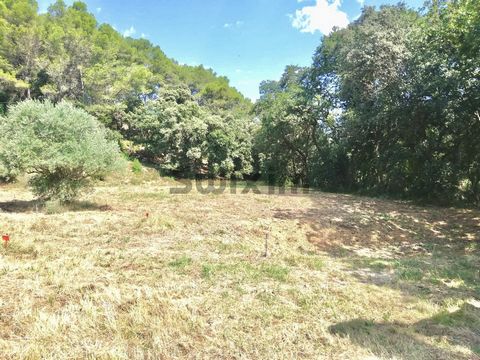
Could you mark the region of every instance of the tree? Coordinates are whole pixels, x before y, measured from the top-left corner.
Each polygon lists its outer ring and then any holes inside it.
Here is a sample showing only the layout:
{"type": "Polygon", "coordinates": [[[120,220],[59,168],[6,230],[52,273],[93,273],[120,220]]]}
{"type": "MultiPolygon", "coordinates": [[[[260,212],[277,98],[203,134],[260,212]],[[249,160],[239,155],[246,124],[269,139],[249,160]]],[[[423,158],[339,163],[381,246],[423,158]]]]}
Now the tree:
{"type": "Polygon", "coordinates": [[[315,185],[317,181],[314,172],[314,166],[318,162],[320,152],[328,145],[329,117],[330,106],[323,98],[316,96],[309,96],[302,86],[303,78],[307,69],[290,66],[285,71],[279,83],[269,82],[264,82],[261,86],[262,97],[256,105],[256,113],[262,124],[256,138],[258,156],[263,177],[269,182],[281,185],[288,183],[299,185],[315,185]]]}
{"type": "Polygon", "coordinates": [[[44,103],[30,100],[20,103],[10,108],[7,116],[0,119],[0,131],[2,138],[0,145],[0,162],[7,171],[14,174],[27,173],[32,176],[29,181],[34,193],[42,199],[58,199],[62,201],[69,201],[77,197],[80,191],[88,187],[92,180],[99,179],[109,172],[117,168],[121,164],[117,144],[109,139],[108,131],[94,118],[81,109],[77,109],[71,104],[64,102],[54,105],[48,101],[44,103]]]}
{"type": "MultiPolygon", "coordinates": [[[[125,107],[129,113],[156,93],[159,88],[165,86],[187,86],[200,103],[213,111],[246,114],[250,109],[251,103],[229,85],[228,79],[216,75],[213,71],[202,66],[194,67],[181,65],[166,56],[161,49],[145,39],[125,38],[109,24],[98,24],[93,14],[89,13],[86,4],[75,0],[70,7],[62,0],[55,1],[44,14],[39,14],[36,0],[0,0],[0,103],[13,103],[27,98],[56,101],[68,100],[88,110],[106,107],[101,113],[106,114],[111,107],[125,107]]],[[[106,124],[116,124],[116,119],[105,120],[106,124]]],[[[0,111],[4,113],[3,104],[0,111]]]]}
{"type": "Polygon", "coordinates": [[[480,52],[480,2],[472,0],[433,1],[423,13],[411,10],[402,5],[364,8],[360,17],[345,29],[337,30],[325,37],[315,53],[312,67],[306,70],[293,66],[288,67],[280,80],[263,82],[260,88],[261,98],[256,107],[261,124],[256,141],[256,148],[262,161],[262,170],[272,182],[283,183],[287,181],[302,182],[334,190],[344,189],[427,199],[447,203],[459,200],[480,204],[480,111],[480,74],[478,68],[480,52]]]}
{"type": "Polygon", "coordinates": [[[480,61],[480,2],[472,0],[442,1],[432,2],[417,34],[411,63],[412,71],[412,111],[425,125],[427,139],[418,149],[422,150],[423,163],[427,164],[425,173],[430,174],[429,178],[419,176],[420,183],[419,190],[449,199],[465,201],[480,205],[480,114],[480,74],[478,65],[480,61]]]}
{"type": "Polygon", "coordinates": [[[30,96],[31,83],[34,79],[38,66],[39,39],[36,33],[37,29],[36,12],[37,14],[37,6],[36,2],[28,0],[20,0],[16,1],[8,0],[0,0],[0,102],[7,103],[11,100],[17,100],[21,98],[30,96]]]}
{"type": "Polygon", "coordinates": [[[332,100],[332,104],[341,114],[338,119],[337,127],[339,131],[337,141],[338,145],[347,151],[349,159],[349,173],[352,178],[349,182],[357,189],[381,192],[401,193],[412,180],[408,164],[409,146],[404,137],[411,127],[409,123],[412,119],[405,117],[406,101],[409,95],[407,70],[411,54],[410,44],[413,32],[417,25],[418,13],[401,6],[382,6],[378,12],[373,7],[365,7],[360,18],[344,29],[339,30],[326,37],[315,53],[309,85],[312,91],[332,100]]]}
{"type": "Polygon", "coordinates": [[[238,178],[252,171],[250,155],[251,144],[248,119],[236,118],[230,115],[218,115],[199,105],[191,94],[189,89],[183,87],[161,89],[155,100],[150,100],[130,114],[127,121],[129,129],[126,135],[144,148],[143,154],[148,160],[158,164],[164,170],[180,176],[195,176],[204,175],[229,177],[234,176],[238,178]]]}

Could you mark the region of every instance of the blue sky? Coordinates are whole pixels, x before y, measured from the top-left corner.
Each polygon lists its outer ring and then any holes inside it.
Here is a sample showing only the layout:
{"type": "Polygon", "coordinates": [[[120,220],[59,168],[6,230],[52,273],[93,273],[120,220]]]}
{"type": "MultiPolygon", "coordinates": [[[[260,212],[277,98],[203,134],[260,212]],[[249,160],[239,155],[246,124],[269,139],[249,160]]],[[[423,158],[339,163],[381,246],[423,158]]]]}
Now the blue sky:
{"type": "MultiPolygon", "coordinates": [[[[363,5],[395,4],[398,0],[222,0],[84,0],[87,4],[90,12],[95,13],[99,22],[109,23],[126,36],[144,37],[162,48],[166,55],[182,63],[193,65],[202,64],[213,69],[217,74],[226,75],[234,86],[246,96],[254,100],[258,98],[258,85],[264,79],[279,79],[286,65],[292,64],[304,66],[310,65],[313,52],[320,43],[323,35],[328,33],[334,25],[341,27],[346,25],[360,14],[363,5]]],[[[423,4],[423,0],[406,0],[407,5],[417,9],[423,4]]],[[[38,0],[40,11],[44,11],[53,0],[38,0]]]]}

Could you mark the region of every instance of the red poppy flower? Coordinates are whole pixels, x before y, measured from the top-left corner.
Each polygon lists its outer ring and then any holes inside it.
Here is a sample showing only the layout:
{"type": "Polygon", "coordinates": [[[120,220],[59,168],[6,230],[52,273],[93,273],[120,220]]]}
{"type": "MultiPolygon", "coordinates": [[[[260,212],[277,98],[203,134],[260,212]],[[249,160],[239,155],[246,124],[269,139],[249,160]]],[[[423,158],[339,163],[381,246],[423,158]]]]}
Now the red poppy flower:
{"type": "Polygon", "coordinates": [[[8,242],[10,239],[9,235],[7,234],[3,235],[2,234],[2,239],[3,241],[8,242]]]}

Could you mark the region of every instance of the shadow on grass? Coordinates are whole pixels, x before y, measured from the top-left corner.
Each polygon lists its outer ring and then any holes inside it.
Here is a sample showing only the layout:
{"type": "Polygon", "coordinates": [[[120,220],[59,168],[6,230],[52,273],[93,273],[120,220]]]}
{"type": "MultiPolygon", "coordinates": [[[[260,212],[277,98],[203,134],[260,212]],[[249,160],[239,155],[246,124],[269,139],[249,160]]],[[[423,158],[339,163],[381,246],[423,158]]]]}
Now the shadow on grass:
{"type": "Polygon", "coordinates": [[[443,359],[480,359],[480,343],[479,339],[480,323],[480,308],[465,303],[460,309],[451,313],[441,313],[431,318],[410,325],[392,322],[378,323],[364,319],[355,319],[334,325],[329,328],[330,333],[343,337],[348,337],[350,341],[368,349],[377,356],[384,358],[394,358],[407,359],[420,358],[443,359]],[[446,341],[453,345],[461,346],[470,350],[475,355],[445,350],[435,345],[446,341]]]}
{"type": "Polygon", "coordinates": [[[279,219],[296,219],[300,225],[305,225],[309,227],[307,234],[309,242],[315,243],[318,247],[330,250],[339,244],[343,245],[376,248],[383,248],[388,245],[404,246],[404,251],[411,247],[412,252],[416,253],[420,249],[411,246],[424,242],[435,242],[439,245],[447,246],[462,241],[469,243],[480,242],[480,210],[473,210],[435,207],[419,207],[406,202],[366,198],[347,195],[322,193],[308,195],[312,203],[311,207],[302,211],[295,209],[276,209],[275,217],[279,219]]]}
{"type": "Polygon", "coordinates": [[[108,205],[101,205],[87,201],[73,201],[68,203],[46,202],[39,200],[32,200],[28,201],[20,200],[12,200],[14,201],[0,202],[0,212],[13,213],[56,213],[69,212],[92,211],[110,211],[113,209],[108,205]]]}
{"type": "Polygon", "coordinates": [[[440,302],[448,297],[463,299],[480,297],[480,210],[474,210],[434,207],[419,207],[406,202],[377,199],[362,198],[354,196],[335,194],[310,194],[311,206],[304,210],[284,208],[275,210],[274,217],[283,220],[294,220],[306,234],[307,240],[319,250],[339,259],[351,273],[361,281],[381,286],[391,286],[415,296],[431,296],[440,302]]]}
{"type": "Polygon", "coordinates": [[[420,207],[407,202],[364,198],[338,194],[308,194],[311,204],[308,209],[279,208],[274,211],[274,217],[280,220],[295,221],[308,240],[319,251],[336,258],[350,275],[364,283],[399,290],[408,297],[427,298],[433,302],[441,305],[444,311],[412,325],[392,322],[377,323],[366,319],[357,319],[337,324],[330,328],[331,332],[348,338],[381,358],[480,359],[477,355],[466,355],[454,350],[447,350],[440,345],[443,341],[470,349],[473,353],[480,354],[480,210],[474,210],[434,207],[420,207]],[[446,304],[457,302],[462,306],[452,313],[448,312],[446,304]]]}

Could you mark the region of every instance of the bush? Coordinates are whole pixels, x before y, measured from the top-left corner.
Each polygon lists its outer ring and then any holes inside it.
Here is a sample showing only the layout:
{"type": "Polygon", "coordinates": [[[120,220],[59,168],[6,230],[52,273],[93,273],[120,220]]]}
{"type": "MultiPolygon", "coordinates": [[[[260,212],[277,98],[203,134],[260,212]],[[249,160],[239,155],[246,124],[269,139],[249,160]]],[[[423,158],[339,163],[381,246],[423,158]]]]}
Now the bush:
{"type": "Polygon", "coordinates": [[[29,182],[35,195],[44,200],[53,199],[63,201],[69,201],[78,196],[80,191],[88,187],[93,179],[100,179],[120,165],[119,149],[116,143],[108,139],[107,130],[92,116],[68,103],[64,102],[55,105],[49,102],[25,101],[10,108],[7,116],[0,119],[0,131],[2,138],[0,145],[0,162],[8,173],[27,173],[32,175],[29,182]]]}
{"type": "Polygon", "coordinates": [[[132,172],[135,174],[141,174],[143,170],[143,169],[142,165],[138,159],[134,159],[132,162],[131,167],[132,172]]]}
{"type": "MultiPolygon", "coordinates": [[[[12,171],[8,169],[0,162],[0,183],[6,183],[13,182],[15,181],[18,174],[15,173],[15,171],[12,171]]],[[[1,117],[0,120],[1,122],[1,117]]]]}

